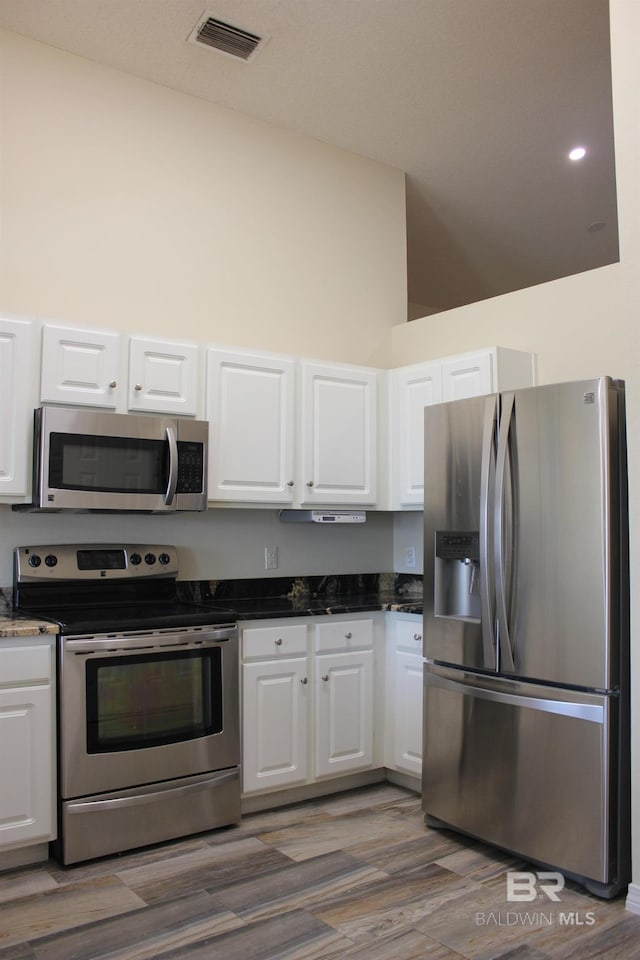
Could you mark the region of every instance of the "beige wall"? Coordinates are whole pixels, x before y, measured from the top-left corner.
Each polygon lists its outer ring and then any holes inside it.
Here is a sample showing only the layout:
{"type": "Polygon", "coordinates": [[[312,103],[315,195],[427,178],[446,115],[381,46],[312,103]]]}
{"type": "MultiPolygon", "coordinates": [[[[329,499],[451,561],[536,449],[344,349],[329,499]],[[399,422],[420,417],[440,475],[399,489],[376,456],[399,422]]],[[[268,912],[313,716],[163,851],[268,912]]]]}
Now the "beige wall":
{"type": "MultiPolygon", "coordinates": [[[[108,328],[386,366],[391,327],[406,318],[404,173],[392,168],[103,67],[0,30],[0,310],[80,326],[108,328]]],[[[11,550],[21,544],[125,539],[178,545],[182,578],[264,577],[264,546],[278,546],[280,575],[369,572],[390,569],[392,561],[391,517],[373,514],[363,527],[335,529],[279,524],[276,510],[215,510],[203,515],[151,518],[60,517],[16,514],[0,505],[0,587],[11,584],[11,550]]]]}
{"type": "Polygon", "coordinates": [[[382,366],[387,364],[390,327],[406,319],[404,174],[398,170],[127,75],[0,30],[0,132],[2,139],[0,190],[0,310],[52,318],[64,322],[283,351],[382,366]]]}
{"type": "MultiPolygon", "coordinates": [[[[640,59],[637,54],[640,31],[640,4],[635,0],[611,0],[611,18],[614,115],[621,260],[617,264],[405,324],[394,329],[392,336],[393,364],[401,364],[495,344],[535,351],[538,356],[539,382],[543,383],[609,374],[627,380],[630,488],[632,623],[632,683],[640,687],[640,247],[640,59]]],[[[634,881],[640,885],[640,700],[636,692],[633,696],[634,815],[634,881]]],[[[400,534],[406,541],[408,521],[404,521],[400,534]]]]}

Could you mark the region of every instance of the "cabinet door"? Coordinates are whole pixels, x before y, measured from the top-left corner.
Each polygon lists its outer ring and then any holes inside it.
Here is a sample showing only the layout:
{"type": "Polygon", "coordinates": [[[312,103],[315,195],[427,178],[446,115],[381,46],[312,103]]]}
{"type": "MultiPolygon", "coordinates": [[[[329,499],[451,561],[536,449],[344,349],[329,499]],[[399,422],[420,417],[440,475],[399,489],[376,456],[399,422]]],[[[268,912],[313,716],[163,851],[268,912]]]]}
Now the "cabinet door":
{"type": "Polygon", "coordinates": [[[197,415],[198,395],[198,348],[196,344],[156,340],[133,336],[129,342],[129,364],[128,409],[132,411],[141,411],[191,416],[197,415]]]}
{"type": "Polygon", "coordinates": [[[341,654],[318,655],[315,660],[316,676],[315,685],[316,695],[315,718],[315,777],[331,774],[340,774],[371,766],[373,762],[373,652],[368,650],[341,654]]]}
{"type": "Polygon", "coordinates": [[[209,499],[254,502],[292,503],[294,495],[294,407],[295,363],[292,359],[234,353],[213,348],[207,352],[207,401],[206,414],[210,427],[209,499]]]}
{"type": "Polygon", "coordinates": [[[303,400],[300,447],[301,455],[301,484],[300,499],[302,503],[346,504],[375,505],[377,494],[377,472],[376,468],[377,446],[377,371],[356,367],[338,367],[306,362],[301,365],[303,400]]]}
{"type": "Polygon", "coordinates": [[[294,659],[249,663],[243,665],[243,793],[251,793],[304,782],[308,775],[308,767],[309,661],[307,657],[294,659]]]}
{"type": "Polygon", "coordinates": [[[393,761],[395,767],[420,777],[422,770],[422,712],[423,690],[423,663],[421,655],[400,649],[394,651],[394,701],[395,707],[393,761]]]}
{"type": "Polygon", "coordinates": [[[41,402],[87,405],[115,409],[120,386],[119,353],[120,335],[114,332],[88,330],[44,324],[42,335],[41,402]]]}
{"type": "Polygon", "coordinates": [[[33,328],[30,322],[0,318],[0,496],[23,498],[27,495],[31,447],[33,416],[32,386],[34,379],[34,369],[33,328]]]}
{"type": "Polygon", "coordinates": [[[399,505],[422,505],[424,496],[424,407],[442,401],[442,365],[438,363],[427,363],[392,370],[392,430],[393,458],[392,469],[395,491],[394,501],[399,505]]]}
{"type": "Polygon", "coordinates": [[[0,770],[4,772],[0,778],[0,848],[51,839],[54,835],[54,822],[51,687],[47,686],[0,689],[0,770]]]}
{"type": "Polygon", "coordinates": [[[484,395],[493,392],[494,388],[493,367],[493,352],[485,351],[452,358],[442,362],[443,392],[443,400],[447,401],[484,395]]]}

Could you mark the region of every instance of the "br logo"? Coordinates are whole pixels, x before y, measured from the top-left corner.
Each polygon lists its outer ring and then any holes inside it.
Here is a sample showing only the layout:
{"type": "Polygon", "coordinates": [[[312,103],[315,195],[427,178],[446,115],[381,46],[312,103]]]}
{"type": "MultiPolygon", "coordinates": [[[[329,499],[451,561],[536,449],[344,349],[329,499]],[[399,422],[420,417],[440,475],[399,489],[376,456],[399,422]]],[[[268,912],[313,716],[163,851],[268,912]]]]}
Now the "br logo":
{"type": "Polygon", "coordinates": [[[509,871],[507,875],[507,901],[512,902],[532,902],[539,896],[545,895],[550,901],[560,902],[560,893],[565,885],[565,880],[562,874],[554,871],[532,872],[524,872],[509,871]]]}

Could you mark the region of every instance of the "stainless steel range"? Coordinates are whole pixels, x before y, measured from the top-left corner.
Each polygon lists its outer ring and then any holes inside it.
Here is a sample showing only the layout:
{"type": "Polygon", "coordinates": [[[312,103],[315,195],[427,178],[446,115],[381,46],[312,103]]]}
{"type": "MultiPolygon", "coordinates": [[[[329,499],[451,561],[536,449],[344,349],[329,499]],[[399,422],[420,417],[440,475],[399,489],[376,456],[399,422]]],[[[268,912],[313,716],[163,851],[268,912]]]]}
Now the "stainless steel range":
{"type": "Polygon", "coordinates": [[[15,552],[14,603],[16,610],[58,622],[58,838],[51,851],[65,865],[237,822],[240,817],[240,777],[238,639],[232,613],[213,612],[205,607],[179,601],[177,587],[177,550],[170,546],[99,544],[18,547],[15,552]]]}

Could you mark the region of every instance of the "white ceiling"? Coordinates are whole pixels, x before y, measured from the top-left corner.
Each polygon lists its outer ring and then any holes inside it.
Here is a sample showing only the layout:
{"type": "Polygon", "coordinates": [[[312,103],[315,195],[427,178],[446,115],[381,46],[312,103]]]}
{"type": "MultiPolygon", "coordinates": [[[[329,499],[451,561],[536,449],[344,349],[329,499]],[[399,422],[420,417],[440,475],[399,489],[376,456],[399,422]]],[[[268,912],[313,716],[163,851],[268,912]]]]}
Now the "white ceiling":
{"type": "Polygon", "coordinates": [[[403,169],[407,176],[409,300],[435,310],[446,309],[616,261],[618,257],[607,0],[0,0],[0,26],[87,58],[295,130],[403,169]],[[215,17],[270,39],[247,64],[185,41],[206,9],[215,17]],[[581,164],[567,160],[567,150],[580,143],[589,151],[581,164]],[[586,229],[597,221],[605,221],[600,230],[586,229]]]}

